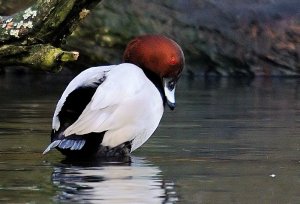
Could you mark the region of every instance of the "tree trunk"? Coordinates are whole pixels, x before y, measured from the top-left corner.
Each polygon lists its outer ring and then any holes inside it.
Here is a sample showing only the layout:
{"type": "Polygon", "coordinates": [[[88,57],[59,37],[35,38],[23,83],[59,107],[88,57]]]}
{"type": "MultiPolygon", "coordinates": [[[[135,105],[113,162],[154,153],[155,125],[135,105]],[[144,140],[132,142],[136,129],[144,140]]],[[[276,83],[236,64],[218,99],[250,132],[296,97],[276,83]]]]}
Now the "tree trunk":
{"type": "Polygon", "coordinates": [[[22,65],[34,68],[50,71],[55,71],[59,70],[62,64],[68,62],[77,60],[79,53],[74,51],[65,51],[60,48],[65,38],[71,34],[80,21],[86,17],[89,13],[89,10],[98,4],[102,0],[37,0],[32,6],[11,16],[0,16],[0,67],[11,65],[22,65]]]}

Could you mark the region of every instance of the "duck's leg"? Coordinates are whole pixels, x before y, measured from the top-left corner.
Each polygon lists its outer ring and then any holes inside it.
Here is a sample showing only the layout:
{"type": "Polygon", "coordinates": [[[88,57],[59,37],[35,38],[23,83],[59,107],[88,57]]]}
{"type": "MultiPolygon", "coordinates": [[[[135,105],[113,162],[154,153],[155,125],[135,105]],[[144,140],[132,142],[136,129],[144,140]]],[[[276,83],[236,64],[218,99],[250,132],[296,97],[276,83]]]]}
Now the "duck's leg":
{"type": "Polygon", "coordinates": [[[131,149],[131,145],[132,141],[128,141],[124,143],[113,148],[110,148],[106,146],[100,146],[99,151],[98,149],[97,155],[101,156],[110,157],[118,157],[129,156],[130,154],[131,149]]]}

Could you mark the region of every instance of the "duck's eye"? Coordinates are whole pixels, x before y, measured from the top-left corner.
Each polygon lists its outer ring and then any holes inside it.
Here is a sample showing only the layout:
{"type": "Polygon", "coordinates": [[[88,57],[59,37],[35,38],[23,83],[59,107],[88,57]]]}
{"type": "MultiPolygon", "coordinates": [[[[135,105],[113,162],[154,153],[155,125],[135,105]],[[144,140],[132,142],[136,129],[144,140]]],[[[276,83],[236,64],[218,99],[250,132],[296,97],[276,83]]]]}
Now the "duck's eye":
{"type": "Polygon", "coordinates": [[[168,84],[168,88],[169,90],[173,90],[175,88],[176,82],[174,81],[170,81],[168,84]]]}

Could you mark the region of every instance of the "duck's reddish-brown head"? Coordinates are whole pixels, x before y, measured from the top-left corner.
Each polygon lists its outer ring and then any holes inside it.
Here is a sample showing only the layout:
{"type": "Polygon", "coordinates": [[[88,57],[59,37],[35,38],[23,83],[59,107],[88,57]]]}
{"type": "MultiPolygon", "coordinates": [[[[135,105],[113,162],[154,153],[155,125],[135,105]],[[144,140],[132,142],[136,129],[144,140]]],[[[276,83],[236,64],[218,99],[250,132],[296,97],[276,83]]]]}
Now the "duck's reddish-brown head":
{"type": "Polygon", "coordinates": [[[184,66],[184,55],[181,48],[177,43],[170,39],[164,36],[160,35],[144,35],[136,38],[129,42],[124,52],[123,61],[129,63],[135,64],[146,71],[150,71],[160,77],[163,84],[164,89],[164,93],[166,97],[169,107],[173,110],[175,107],[175,89],[176,83],[180,76],[184,66]]]}

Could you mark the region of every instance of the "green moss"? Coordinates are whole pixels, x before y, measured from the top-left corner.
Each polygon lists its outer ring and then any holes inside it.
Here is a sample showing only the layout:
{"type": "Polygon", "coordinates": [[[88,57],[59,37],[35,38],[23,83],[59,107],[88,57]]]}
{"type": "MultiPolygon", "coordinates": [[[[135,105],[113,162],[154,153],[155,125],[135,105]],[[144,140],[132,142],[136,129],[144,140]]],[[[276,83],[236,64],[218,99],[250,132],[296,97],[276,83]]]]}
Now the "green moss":
{"type": "Polygon", "coordinates": [[[57,57],[62,54],[63,51],[59,48],[45,48],[44,52],[41,57],[42,57],[43,60],[41,61],[41,65],[45,67],[53,67],[56,63],[57,57]]]}
{"type": "MultiPolygon", "coordinates": [[[[61,66],[63,63],[77,60],[78,54],[77,52],[67,52],[62,50],[62,49],[54,47],[50,45],[35,45],[26,50],[26,55],[23,54],[21,58],[20,59],[20,63],[24,65],[31,65],[31,67],[38,69],[44,70],[46,71],[57,72],[61,70],[61,66]]],[[[14,49],[19,49],[19,47],[14,47],[14,49]]]]}

